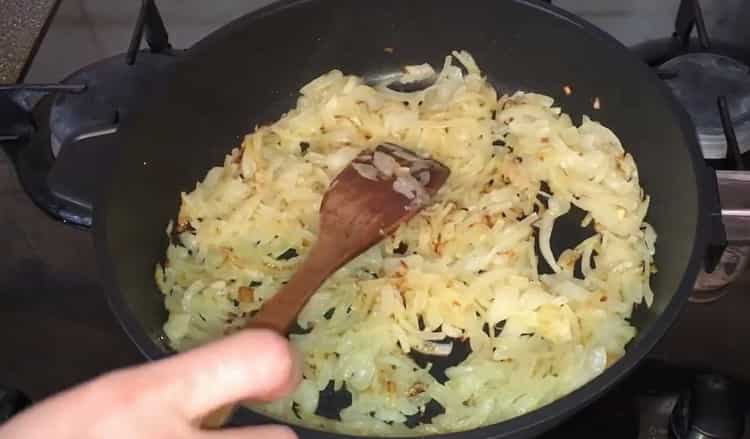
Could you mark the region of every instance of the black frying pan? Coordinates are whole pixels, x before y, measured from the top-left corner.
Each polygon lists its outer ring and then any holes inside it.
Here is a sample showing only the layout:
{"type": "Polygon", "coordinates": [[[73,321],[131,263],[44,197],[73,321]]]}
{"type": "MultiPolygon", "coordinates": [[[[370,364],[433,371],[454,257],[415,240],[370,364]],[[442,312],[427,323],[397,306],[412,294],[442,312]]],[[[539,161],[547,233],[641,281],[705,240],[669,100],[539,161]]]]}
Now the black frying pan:
{"type": "MultiPolygon", "coordinates": [[[[651,279],[656,301],[650,309],[637,309],[632,320],[639,331],[623,358],[591,382],[558,401],[515,419],[467,432],[443,435],[447,438],[528,437],[549,429],[605,392],[637,364],[669,328],[689,294],[706,248],[708,200],[702,161],[690,123],[653,72],[607,34],[560,10],[532,0],[451,1],[447,0],[384,0],[373,3],[344,0],[281,1],[237,20],[197,43],[176,66],[162,92],[121,128],[122,155],[112,175],[112,182],[95,211],[95,234],[101,265],[113,310],[145,356],[154,360],[169,354],[161,328],[167,316],[153,278],[154,264],[162,259],[167,243],[164,228],[178,210],[180,192],[192,189],[210,167],[222,163],[224,155],[258,124],[274,120],[295,104],[297,90],[308,81],[334,68],[375,79],[398,71],[402,65],[428,61],[437,66],[452,49],[468,49],[500,92],[528,90],[550,95],[577,120],[586,113],[613,129],[637,161],[643,185],[652,198],[648,219],[658,232],[656,263],[660,271],[651,279]],[[597,112],[591,105],[597,96],[602,106],[597,112]],[[571,96],[563,94],[564,84],[574,88],[571,96]]],[[[577,224],[556,225],[557,250],[581,236],[577,224]]],[[[234,423],[265,423],[271,421],[247,410],[235,416],[234,423]]],[[[319,438],[330,434],[297,428],[302,437],[319,438]]]]}

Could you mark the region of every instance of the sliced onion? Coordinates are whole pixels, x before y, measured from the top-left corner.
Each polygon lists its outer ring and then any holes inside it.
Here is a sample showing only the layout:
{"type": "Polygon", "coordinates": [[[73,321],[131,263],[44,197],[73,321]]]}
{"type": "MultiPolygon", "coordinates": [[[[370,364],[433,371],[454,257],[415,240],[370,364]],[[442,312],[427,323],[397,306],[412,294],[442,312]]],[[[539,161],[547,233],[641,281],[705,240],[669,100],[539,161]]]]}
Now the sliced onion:
{"type": "Polygon", "coordinates": [[[397,177],[393,184],[394,191],[400,193],[412,202],[406,207],[409,210],[416,209],[426,204],[430,198],[423,185],[418,181],[409,173],[397,177]]]}
{"type": "Polygon", "coordinates": [[[430,180],[430,173],[427,171],[423,171],[418,174],[417,177],[421,185],[426,186],[429,184],[430,180]]]}
{"type": "Polygon", "coordinates": [[[389,153],[395,156],[410,162],[420,160],[420,157],[405,149],[395,145],[389,144],[384,144],[383,147],[388,149],[389,153]]]}
{"type": "Polygon", "coordinates": [[[440,343],[436,342],[429,341],[425,341],[420,345],[413,346],[412,349],[418,352],[428,355],[439,356],[443,357],[451,354],[453,347],[453,343],[452,341],[440,343]]]}
{"type": "Polygon", "coordinates": [[[379,151],[375,151],[373,158],[373,163],[375,167],[381,173],[387,177],[391,177],[395,172],[399,166],[397,162],[394,158],[387,154],[379,151]]]}
{"type": "Polygon", "coordinates": [[[558,273],[562,271],[561,267],[557,263],[551,248],[551,240],[552,230],[554,225],[555,217],[545,215],[540,222],[539,233],[539,242],[540,252],[547,263],[554,272],[558,273]]]}
{"type": "Polygon", "coordinates": [[[369,180],[376,181],[378,180],[378,173],[377,169],[373,166],[368,164],[353,162],[352,167],[357,171],[360,176],[369,180]]]}
{"type": "Polygon", "coordinates": [[[406,176],[400,176],[393,182],[393,187],[394,191],[399,193],[408,199],[414,199],[419,186],[418,182],[412,178],[413,179],[407,179],[406,176]],[[412,183],[415,182],[416,184],[412,183]]]}
{"type": "Polygon", "coordinates": [[[404,67],[404,72],[400,78],[400,82],[407,84],[419,81],[422,81],[434,78],[437,74],[430,64],[425,63],[418,65],[409,65],[404,67]]]}

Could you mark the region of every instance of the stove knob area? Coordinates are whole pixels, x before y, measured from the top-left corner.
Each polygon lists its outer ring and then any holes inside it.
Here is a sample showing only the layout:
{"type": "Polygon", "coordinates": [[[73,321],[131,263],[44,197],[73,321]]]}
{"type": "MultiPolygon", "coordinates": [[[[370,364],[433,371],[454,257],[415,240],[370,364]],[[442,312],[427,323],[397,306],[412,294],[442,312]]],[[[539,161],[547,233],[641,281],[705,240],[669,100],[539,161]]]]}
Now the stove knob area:
{"type": "Polygon", "coordinates": [[[670,419],[671,436],[676,439],[739,439],[743,436],[745,421],[745,410],[737,395],[736,388],[728,379],[716,374],[703,374],[696,376],[690,388],[683,392],[675,406],[670,419]]]}
{"type": "Polygon", "coordinates": [[[3,386],[0,385],[0,424],[7,420],[17,413],[29,406],[31,403],[30,399],[20,391],[3,386]]]}

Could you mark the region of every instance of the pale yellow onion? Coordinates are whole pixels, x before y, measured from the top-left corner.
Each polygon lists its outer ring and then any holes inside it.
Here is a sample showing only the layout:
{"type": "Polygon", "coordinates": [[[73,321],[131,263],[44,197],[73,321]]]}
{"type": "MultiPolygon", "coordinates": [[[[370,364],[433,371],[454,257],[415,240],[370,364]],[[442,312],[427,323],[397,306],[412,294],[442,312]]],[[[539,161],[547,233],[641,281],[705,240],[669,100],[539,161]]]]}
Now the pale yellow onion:
{"type": "MultiPolygon", "coordinates": [[[[384,143],[398,143],[421,155],[434,157],[451,168],[451,176],[434,201],[406,225],[335,273],[301,312],[298,324],[310,332],[289,336],[302,358],[305,379],[291,397],[253,407],[281,420],[348,434],[384,436],[426,435],[473,428],[517,416],[552,401],[591,379],[623,354],[636,329],[628,321],[635,303],[654,301],[649,283],[657,233],[644,221],[649,202],[639,183],[636,165],[612,131],[585,117],[579,127],[548,96],[521,92],[499,98],[468,52],[458,51],[447,57],[432,86],[412,93],[396,92],[384,85],[368,86],[363,79],[334,70],[304,85],[296,105],[277,122],[255,130],[190,192],[183,194],[177,221],[167,229],[184,228],[166,252],[166,263],[155,267],[155,278],[170,316],[163,329],[174,349],[186,350],[239,329],[289,278],[317,239],[319,201],[333,178],[359,151],[384,143]],[[473,351],[463,363],[445,371],[451,379],[442,385],[407,355],[412,350],[448,352],[444,337],[468,338],[473,351]],[[567,213],[571,204],[587,211],[582,225],[595,227],[587,239],[554,257],[550,244],[556,220],[567,213]],[[352,392],[352,405],[341,411],[341,422],[317,416],[318,392],[331,382],[352,392]],[[434,397],[446,410],[429,424],[410,429],[398,423],[418,412],[434,397]],[[555,274],[540,275],[536,244],[555,274]],[[293,247],[299,256],[285,261],[276,257],[293,247]],[[572,266],[580,260],[583,279],[575,278],[572,266]],[[300,142],[310,145],[302,155],[300,142]],[[404,255],[394,253],[403,243],[404,255]],[[484,334],[485,323],[494,337],[484,334]],[[542,181],[550,188],[542,193],[542,181]]],[[[426,65],[407,69],[415,77],[430,76],[426,65]]]]}

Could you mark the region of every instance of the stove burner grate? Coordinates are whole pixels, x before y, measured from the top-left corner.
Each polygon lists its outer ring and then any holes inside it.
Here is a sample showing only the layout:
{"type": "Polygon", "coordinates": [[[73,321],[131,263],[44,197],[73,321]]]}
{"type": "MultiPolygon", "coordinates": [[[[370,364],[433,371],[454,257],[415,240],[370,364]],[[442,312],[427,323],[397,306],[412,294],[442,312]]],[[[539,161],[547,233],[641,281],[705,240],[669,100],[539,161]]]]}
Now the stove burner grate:
{"type": "Polygon", "coordinates": [[[665,62],[659,68],[662,77],[689,114],[695,126],[705,159],[723,159],[727,157],[727,142],[720,114],[716,107],[717,97],[725,96],[741,154],[750,150],[750,67],[734,59],[722,55],[705,52],[697,52],[680,55],[665,62]]]}
{"type": "Polygon", "coordinates": [[[159,80],[165,77],[180,52],[172,49],[167,32],[154,0],[143,0],[127,52],[84,67],[57,84],[17,84],[0,87],[0,115],[11,115],[10,133],[0,133],[0,138],[14,163],[21,183],[35,203],[55,218],[84,227],[91,227],[94,201],[97,197],[100,183],[105,178],[115,157],[117,142],[112,141],[122,120],[126,119],[145,98],[160,86],[159,80]],[[141,50],[140,45],[145,38],[150,50],[141,50]]]}

